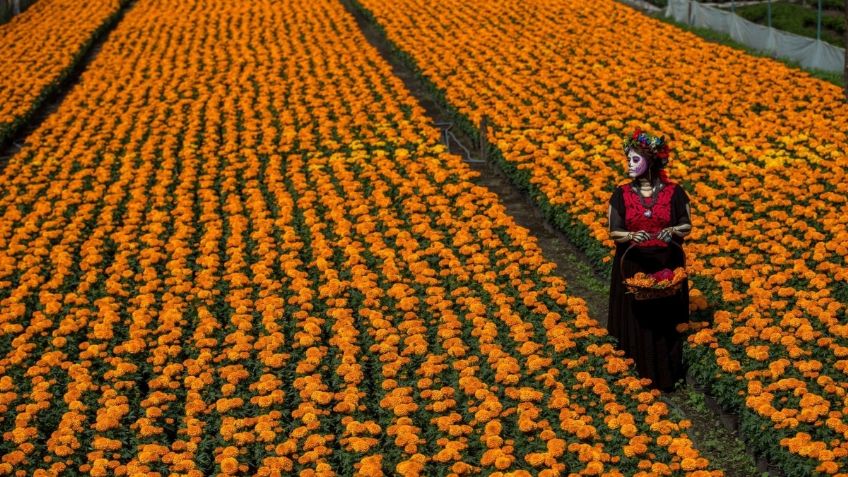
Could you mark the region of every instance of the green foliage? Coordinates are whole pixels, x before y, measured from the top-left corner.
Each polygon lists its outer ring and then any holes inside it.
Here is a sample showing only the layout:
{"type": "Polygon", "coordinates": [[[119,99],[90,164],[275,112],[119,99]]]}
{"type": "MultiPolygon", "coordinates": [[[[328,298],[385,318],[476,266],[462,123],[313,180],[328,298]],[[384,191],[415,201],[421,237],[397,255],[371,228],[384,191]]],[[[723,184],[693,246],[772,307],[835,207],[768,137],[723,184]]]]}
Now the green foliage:
{"type": "Polygon", "coordinates": [[[718,467],[730,471],[728,475],[735,476],[741,475],[748,476],[760,475],[752,455],[747,452],[744,443],[735,432],[727,430],[719,421],[716,412],[708,405],[706,395],[688,384],[677,387],[674,392],[664,396],[663,400],[669,407],[673,416],[682,419],[687,419],[692,422],[692,426],[687,432],[689,436],[706,457],[718,467]]]}

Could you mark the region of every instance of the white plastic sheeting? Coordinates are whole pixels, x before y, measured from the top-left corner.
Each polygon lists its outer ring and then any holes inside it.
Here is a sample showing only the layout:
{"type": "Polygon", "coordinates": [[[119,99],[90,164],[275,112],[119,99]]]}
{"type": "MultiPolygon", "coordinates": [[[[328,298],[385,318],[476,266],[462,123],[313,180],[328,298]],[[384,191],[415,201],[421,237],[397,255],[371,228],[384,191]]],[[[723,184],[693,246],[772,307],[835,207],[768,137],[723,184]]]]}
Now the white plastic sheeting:
{"type": "Polygon", "coordinates": [[[843,72],[845,62],[845,50],[825,42],[786,32],[751,22],[731,12],[704,5],[692,0],[669,0],[665,13],[665,17],[671,17],[678,22],[709,29],[727,34],[736,41],[772,56],[792,60],[803,67],[833,72],[843,72]]]}
{"type": "Polygon", "coordinates": [[[0,0],[0,24],[12,19],[10,18],[21,13],[37,0],[0,0]]]}

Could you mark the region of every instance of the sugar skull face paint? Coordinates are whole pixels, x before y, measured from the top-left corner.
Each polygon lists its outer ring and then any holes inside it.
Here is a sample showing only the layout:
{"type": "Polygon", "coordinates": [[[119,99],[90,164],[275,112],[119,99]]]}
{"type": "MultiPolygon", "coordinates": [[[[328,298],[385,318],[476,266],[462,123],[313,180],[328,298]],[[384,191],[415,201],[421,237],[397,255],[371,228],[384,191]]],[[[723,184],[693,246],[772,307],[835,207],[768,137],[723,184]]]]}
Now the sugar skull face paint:
{"type": "Polygon", "coordinates": [[[630,150],[627,154],[628,160],[628,173],[630,177],[635,178],[640,176],[645,173],[648,167],[648,161],[644,157],[634,150],[630,150]]]}

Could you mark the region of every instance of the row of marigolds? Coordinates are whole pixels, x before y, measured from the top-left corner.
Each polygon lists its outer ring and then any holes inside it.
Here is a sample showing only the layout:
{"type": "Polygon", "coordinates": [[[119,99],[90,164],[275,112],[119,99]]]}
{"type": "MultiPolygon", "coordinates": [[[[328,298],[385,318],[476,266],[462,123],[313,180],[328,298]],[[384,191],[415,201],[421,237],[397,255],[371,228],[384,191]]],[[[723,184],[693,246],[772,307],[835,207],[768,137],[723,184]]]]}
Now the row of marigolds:
{"type": "Polygon", "coordinates": [[[612,244],[607,237],[607,204],[613,187],[625,180],[625,159],[621,149],[622,137],[637,127],[672,137],[671,179],[681,181],[692,197],[694,230],[687,246],[689,270],[694,282],[693,308],[700,309],[712,325],[690,335],[687,357],[694,375],[710,386],[724,404],[739,411],[748,440],[792,475],[848,472],[848,408],[844,400],[848,385],[848,327],[844,326],[848,294],[848,219],[846,215],[848,116],[839,88],[767,59],[753,57],[731,48],[709,43],[612,0],[585,3],[578,0],[510,2],[452,0],[436,4],[422,0],[360,0],[418,71],[473,125],[486,115],[494,122],[490,140],[498,146],[497,160],[574,240],[600,261],[609,262],[612,244]]]}
{"type": "Polygon", "coordinates": [[[18,128],[26,123],[34,111],[49,95],[57,90],[59,84],[83,58],[85,52],[101,32],[116,20],[123,5],[127,4],[129,0],[97,0],[82,2],[74,0],[50,0],[37,2],[7,23],[0,25],[0,69],[3,73],[0,79],[0,144],[4,143],[18,128]]]}
{"type": "Polygon", "coordinates": [[[719,475],[693,447],[682,422],[636,378],[581,299],[571,297],[526,230],[515,225],[493,194],[471,183],[474,173],[438,144],[438,133],[377,52],[366,44],[351,16],[336,1],[261,0],[250,2],[146,0],[131,8],[64,101],[10,161],[0,179],[0,423],[0,474],[181,475],[434,475],[487,473],[494,475],[719,475]]]}

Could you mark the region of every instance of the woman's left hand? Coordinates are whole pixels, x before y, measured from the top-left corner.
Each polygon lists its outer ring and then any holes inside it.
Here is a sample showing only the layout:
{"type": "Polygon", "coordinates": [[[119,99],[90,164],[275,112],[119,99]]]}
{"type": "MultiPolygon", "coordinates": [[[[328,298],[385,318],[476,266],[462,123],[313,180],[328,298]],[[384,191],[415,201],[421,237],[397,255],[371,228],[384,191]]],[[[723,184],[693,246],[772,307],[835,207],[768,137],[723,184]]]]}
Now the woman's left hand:
{"type": "Polygon", "coordinates": [[[675,231],[674,227],[668,227],[663,229],[658,233],[656,237],[660,240],[664,241],[665,242],[670,242],[672,238],[673,232],[675,231]]]}

